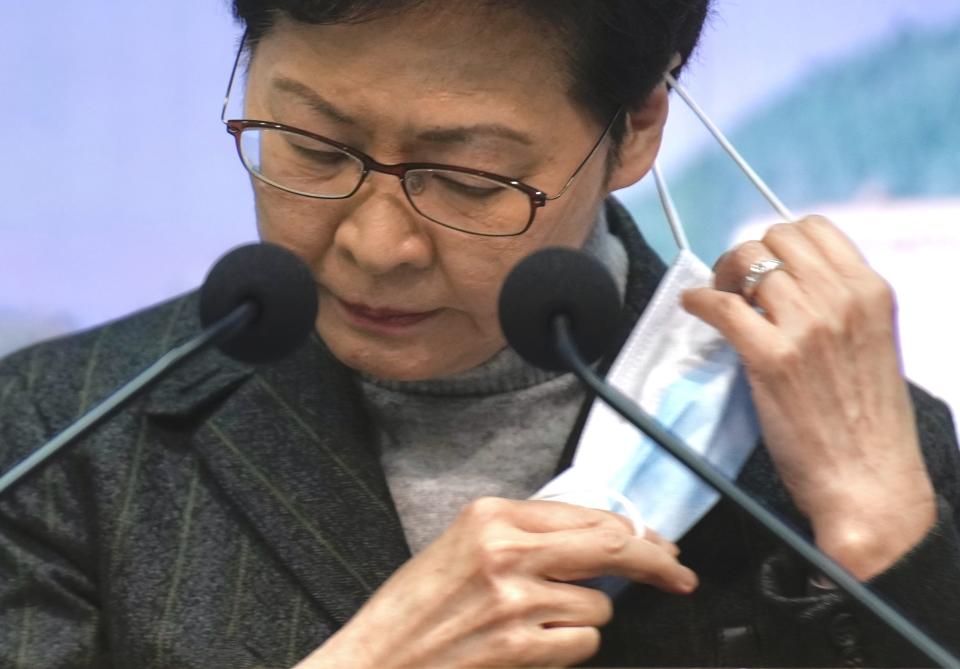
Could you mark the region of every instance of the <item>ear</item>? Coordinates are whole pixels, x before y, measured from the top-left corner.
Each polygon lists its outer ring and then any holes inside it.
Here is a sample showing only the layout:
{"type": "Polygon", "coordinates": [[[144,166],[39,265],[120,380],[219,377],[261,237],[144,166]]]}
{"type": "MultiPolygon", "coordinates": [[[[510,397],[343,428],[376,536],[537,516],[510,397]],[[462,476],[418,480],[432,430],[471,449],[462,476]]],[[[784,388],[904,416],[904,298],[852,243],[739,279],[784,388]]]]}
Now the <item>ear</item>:
{"type": "Polygon", "coordinates": [[[632,185],[641,179],[651,168],[659,150],[668,113],[668,89],[665,82],[661,82],[640,105],[626,110],[625,118],[621,122],[625,123],[626,127],[619,153],[619,159],[612,167],[607,187],[611,191],[632,185]]]}

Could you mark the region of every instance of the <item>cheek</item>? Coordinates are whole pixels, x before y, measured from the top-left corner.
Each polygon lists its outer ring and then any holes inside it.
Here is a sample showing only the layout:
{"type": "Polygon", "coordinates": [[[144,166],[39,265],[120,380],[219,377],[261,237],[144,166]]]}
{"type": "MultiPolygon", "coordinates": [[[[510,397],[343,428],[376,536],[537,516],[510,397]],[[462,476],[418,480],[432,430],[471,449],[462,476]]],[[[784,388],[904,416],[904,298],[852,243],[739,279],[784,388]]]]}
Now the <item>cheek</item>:
{"type": "Polygon", "coordinates": [[[332,222],[335,218],[337,205],[329,202],[320,202],[314,203],[299,196],[287,193],[265,185],[255,184],[255,195],[258,233],[262,241],[281,245],[295,252],[313,267],[329,247],[335,228],[332,222]]]}
{"type": "Polygon", "coordinates": [[[477,239],[465,246],[462,239],[448,248],[439,247],[443,272],[448,278],[455,298],[470,314],[478,329],[486,333],[499,333],[498,304],[499,292],[509,272],[525,257],[547,246],[582,247],[592,228],[598,212],[599,203],[571,197],[569,207],[554,206],[551,211],[542,210],[529,231],[520,237],[477,239]]]}
{"type": "Polygon", "coordinates": [[[582,184],[575,184],[573,189],[564,196],[566,201],[560,200],[550,204],[555,205],[563,205],[554,209],[549,216],[544,216],[541,227],[538,231],[537,242],[538,248],[550,246],[561,246],[573,248],[581,248],[594,227],[605,193],[595,194],[591,192],[584,196],[576,189],[577,185],[588,187],[592,185],[586,181],[582,184]]]}
{"type": "Polygon", "coordinates": [[[499,336],[497,305],[500,289],[507,275],[517,262],[530,252],[521,237],[507,239],[479,238],[467,240],[467,244],[460,240],[448,249],[438,248],[441,270],[450,287],[451,301],[473,321],[478,330],[486,334],[499,336]]]}

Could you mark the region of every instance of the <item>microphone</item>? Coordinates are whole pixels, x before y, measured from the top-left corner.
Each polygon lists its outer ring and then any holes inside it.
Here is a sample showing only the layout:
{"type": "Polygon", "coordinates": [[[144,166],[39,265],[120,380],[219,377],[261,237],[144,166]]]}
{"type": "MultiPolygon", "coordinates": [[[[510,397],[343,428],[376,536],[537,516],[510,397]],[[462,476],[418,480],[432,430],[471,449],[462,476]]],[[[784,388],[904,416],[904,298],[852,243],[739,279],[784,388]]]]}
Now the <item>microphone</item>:
{"type": "Polygon", "coordinates": [[[599,358],[611,345],[620,311],[619,294],[613,279],[600,262],[584,253],[565,248],[549,247],[528,256],[513,269],[505,281],[499,297],[499,316],[501,327],[510,346],[526,360],[539,367],[553,371],[568,371],[570,366],[553,345],[553,317],[559,315],[569,316],[573,336],[583,356],[591,362],[599,358]]]}
{"type": "Polygon", "coordinates": [[[173,349],[18,464],[0,478],[0,497],[29,474],[112,415],[197,353],[215,344],[228,356],[246,363],[265,363],[284,357],[299,346],[313,328],[318,306],[315,283],[311,272],[295,254],[279,246],[268,244],[250,244],[236,248],[223,256],[210,270],[200,290],[200,319],[204,329],[185,343],[173,349]]]}
{"type": "Polygon", "coordinates": [[[312,273],[294,253],[278,245],[259,243],[237,247],[220,258],[210,270],[200,290],[199,311],[202,326],[208,330],[246,303],[253,306],[257,313],[244,327],[219,341],[218,348],[227,355],[242,362],[263,363],[280,359],[297,348],[313,328],[318,306],[315,282],[312,273]]]}
{"type": "Polygon", "coordinates": [[[960,668],[959,660],[820,550],[809,540],[784,522],[670,432],[631,399],[597,375],[589,365],[603,354],[616,328],[619,312],[619,297],[612,278],[602,264],[580,252],[561,248],[546,248],[525,258],[508,275],[499,298],[499,315],[503,332],[511,347],[532,364],[551,370],[571,371],[606,404],[652,439],[704,481],[746,513],[903,638],[932,661],[943,667],[960,668]]]}

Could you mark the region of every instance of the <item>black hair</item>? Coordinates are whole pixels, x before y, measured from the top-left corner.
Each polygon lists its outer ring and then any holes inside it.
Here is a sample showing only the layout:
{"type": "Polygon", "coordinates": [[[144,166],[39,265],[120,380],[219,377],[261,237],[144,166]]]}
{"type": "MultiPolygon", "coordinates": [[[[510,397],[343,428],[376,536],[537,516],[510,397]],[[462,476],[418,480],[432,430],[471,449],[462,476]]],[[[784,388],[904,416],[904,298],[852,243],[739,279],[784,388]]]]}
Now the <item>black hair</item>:
{"type": "MultiPolygon", "coordinates": [[[[570,65],[571,96],[604,126],[619,109],[636,107],[643,102],[658,83],[675,53],[679,53],[683,64],[687,62],[697,43],[707,15],[710,0],[465,0],[469,5],[518,10],[532,18],[532,25],[552,30],[570,65]]],[[[429,4],[429,0],[233,0],[234,15],[245,25],[247,48],[252,50],[274,24],[278,15],[284,15],[296,21],[315,24],[356,23],[372,20],[416,6],[429,4]]],[[[616,146],[620,144],[625,126],[617,123],[610,132],[616,146]]],[[[451,4],[450,0],[439,0],[444,5],[451,4]]],[[[677,76],[682,64],[672,72],[677,76]]]]}

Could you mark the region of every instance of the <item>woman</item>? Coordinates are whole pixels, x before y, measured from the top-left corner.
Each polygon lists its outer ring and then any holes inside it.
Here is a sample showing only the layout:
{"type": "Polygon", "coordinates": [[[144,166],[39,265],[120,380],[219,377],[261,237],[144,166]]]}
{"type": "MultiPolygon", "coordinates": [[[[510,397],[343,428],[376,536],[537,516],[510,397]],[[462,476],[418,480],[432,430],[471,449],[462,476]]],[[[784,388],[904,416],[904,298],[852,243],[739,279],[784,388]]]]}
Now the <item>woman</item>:
{"type": "MultiPolygon", "coordinates": [[[[522,257],[549,244],[583,248],[610,267],[623,290],[625,333],[641,313],[664,269],[609,193],[644,177],[657,153],[668,106],[662,74],[690,56],[707,10],[706,2],[321,2],[235,1],[250,62],[241,119],[227,124],[253,177],[260,237],[295,250],[313,269],[319,291],[318,338],[285,361],[252,369],[211,354],[195,362],[2,503],[3,620],[2,657],[9,666],[256,666],[341,667],[613,664],[759,664],[920,663],[924,661],[721,503],[676,546],[605,512],[527,499],[567,459],[580,429],[584,395],[574,378],[534,371],[505,349],[494,306],[503,277],[522,257]],[[636,582],[618,601],[571,582],[609,572],[636,582]]],[[[958,504],[958,461],[947,409],[904,383],[897,356],[892,293],[830,222],[810,217],[729,252],[716,266],[718,288],[738,287],[752,263],[778,257],[784,262],[748,295],[706,288],[686,293],[683,307],[723,332],[745,360],[765,441],[740,478],[766,502],[807,524],[820,548],[949,640],[957,624],[960,578],[954,512],[958,504]]],[[[188,296],[94,331],[19,353],[0,366],[4,469],[168,345],[195,330],[195,298],[188,296]]]]}

